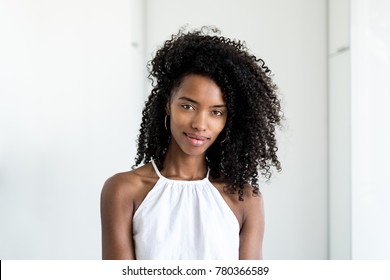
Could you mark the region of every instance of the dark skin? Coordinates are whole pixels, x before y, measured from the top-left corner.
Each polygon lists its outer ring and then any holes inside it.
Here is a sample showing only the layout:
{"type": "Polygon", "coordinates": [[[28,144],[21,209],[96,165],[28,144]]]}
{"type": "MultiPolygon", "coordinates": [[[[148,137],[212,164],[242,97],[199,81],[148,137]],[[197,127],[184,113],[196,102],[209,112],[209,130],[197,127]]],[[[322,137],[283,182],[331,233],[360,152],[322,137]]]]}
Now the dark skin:
{"type": "MultiPolygon", "coordinates": [[[[170,118],[170,128],[172,136],[164,161],[163,168],[160,172],[165,177],[178,180],[196,180],[203,179],[207,173],[207,167],[205,157],[206,150],[215,141],[225,125],[228,112],[224,103],[222,93],[217,85],[211,80],[205,77],[197,75],[190,75],[185,78],[180,86],[172,94],[170,103],[166,105],[166,111],[170,118]]],[[[117,174],[107,180],[103,188],[101,198],[102,244],[102,259],[136,259],[132,234],[132,216],[158,180],[158,177],[150,163],[131,171],[117,174]]],[[[211,183],[219,192],[236,217],[240,227],[240,236],[239,259],[262,259],[262,243],[264,231],[264,213],[262,196],[252,196],[252,187],[246,186],[244,190],[244,202],[238,200],[237,194],[233,194],[223,191],[226,183],[223,179],[217,180],[210,179],[211,183]]]]}

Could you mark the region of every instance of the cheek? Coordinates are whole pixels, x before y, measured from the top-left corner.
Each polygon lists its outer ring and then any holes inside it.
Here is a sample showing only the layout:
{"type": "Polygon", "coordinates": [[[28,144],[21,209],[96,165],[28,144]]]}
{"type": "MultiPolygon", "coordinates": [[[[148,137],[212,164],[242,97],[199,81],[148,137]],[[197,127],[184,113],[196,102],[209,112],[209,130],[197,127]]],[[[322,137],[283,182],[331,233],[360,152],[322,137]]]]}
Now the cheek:
{"type": "Polygon", "coordinates": [[[189,120],[188,121],[188,116],[184,115],[186,114],[175,113],[173,111],[170,117],[170,121],[171,127],[175,128],[182,127],[186,126],[189,120]]]}
{"type": "Polygon", "coordinates": [[[223,132],[222,131],[225,127],[226,123],[226,119],[224,120],[222,120],[215,124],[214,127],[214,131],[219,134],[219,133],[223,132]]]}

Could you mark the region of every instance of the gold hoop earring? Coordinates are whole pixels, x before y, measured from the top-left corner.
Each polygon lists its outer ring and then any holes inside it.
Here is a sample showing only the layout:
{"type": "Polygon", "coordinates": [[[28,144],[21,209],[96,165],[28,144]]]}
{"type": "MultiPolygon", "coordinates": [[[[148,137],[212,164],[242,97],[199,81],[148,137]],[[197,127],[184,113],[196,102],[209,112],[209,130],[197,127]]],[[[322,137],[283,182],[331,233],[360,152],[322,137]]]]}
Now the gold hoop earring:
{"type": "Polygon", "coordinates": [[[168,115],[166,115],[164,121],[165,128],[168,132],[167,123],[167,119],[168,115]]]}

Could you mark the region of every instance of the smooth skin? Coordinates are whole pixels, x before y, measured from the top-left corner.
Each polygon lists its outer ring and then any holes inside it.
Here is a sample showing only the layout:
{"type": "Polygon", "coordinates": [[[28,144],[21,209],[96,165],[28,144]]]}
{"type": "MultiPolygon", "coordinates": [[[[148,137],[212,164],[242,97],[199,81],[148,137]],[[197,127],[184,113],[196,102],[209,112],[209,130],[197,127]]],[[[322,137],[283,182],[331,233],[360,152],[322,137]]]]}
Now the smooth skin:
{"type": "MultiPolygon", "coordinates": [[[[228,112],[224,102],[222,93],[219,87],[209,78],[199,75],[190,74],[184,78],[180,86],[172,94],[170,102],[166,106],[166,111],[170,121],[169,126],[172,136],[164,161],[164,168],[160,172],[165,177],[178,180],[196,180],[203,179],[207,173],[207,167],[205,157],[206,150],[211,146],[225,126],[228,112]]],[[[158,181],[158,177],[153,168],[151,162],[134,170],[114,175],[105,182],[101,196],[102,251],[102,259],[136,259],[132,234],[132,217],[148,193],[158,181]]],[[[238,220],[240,227],[240,236],[239,259],[262,259],[262,245],[264,230],[264,210],[262,196],[253,196],[251,187],[247,186],[244,191],[244,202],[238,200],[237,194],[231,194],[223,191],[224,180],[209,180],[219,192],[238,220]]]]}

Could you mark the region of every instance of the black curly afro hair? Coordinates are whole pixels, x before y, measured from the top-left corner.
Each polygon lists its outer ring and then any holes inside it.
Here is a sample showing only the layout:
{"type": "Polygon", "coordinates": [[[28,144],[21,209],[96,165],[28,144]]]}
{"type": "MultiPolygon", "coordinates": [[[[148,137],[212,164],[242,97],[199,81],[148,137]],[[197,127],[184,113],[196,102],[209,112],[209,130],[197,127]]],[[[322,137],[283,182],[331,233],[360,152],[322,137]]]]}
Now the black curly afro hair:
{"type": "Polygon", "coordinates": [[[271,166],[281,171],[281,166],[276,154],[278,149],[276,145],[275,127],[280,124],[282,114],[276,86],[272,81],[270,77],[271,72],[262,59],[258,59],[253,55],[249,54],[245,43],[220,36],[219,32],[216,28],[204,27],[202,29],[188,32],[181,30],[164,43],[149,64],[150,73],[149,77],[152,81],[153,88],[143,110],[135,167],[143,162],[148,164],[153,158],[161,169],[170,139],[170,134],[164,127],[165,108],[170,99],[172,92],[178,87],[185,76],[191,74],[198,74],[212,79],[221,89],[228,111],[227,122],[219,137],[206,152],[206,159],[210,169],[210,174],[213,179],[223,178],[227,183],[225,189],[233,193],[238,193],[239,200],[243,200],[244,187],[248,184],[252,186],[254,195],[259,193],[258,179],[259,173],[267,179],[271,178],[271,166]]]}

